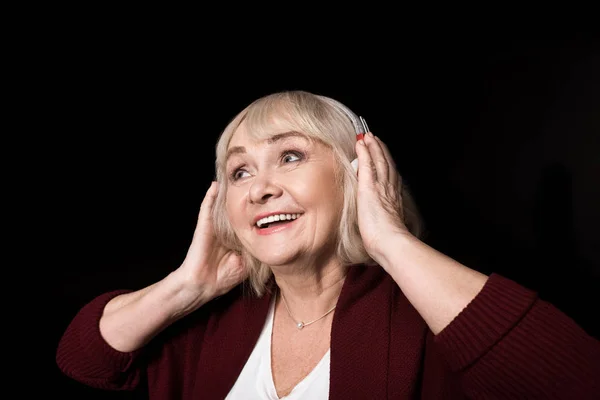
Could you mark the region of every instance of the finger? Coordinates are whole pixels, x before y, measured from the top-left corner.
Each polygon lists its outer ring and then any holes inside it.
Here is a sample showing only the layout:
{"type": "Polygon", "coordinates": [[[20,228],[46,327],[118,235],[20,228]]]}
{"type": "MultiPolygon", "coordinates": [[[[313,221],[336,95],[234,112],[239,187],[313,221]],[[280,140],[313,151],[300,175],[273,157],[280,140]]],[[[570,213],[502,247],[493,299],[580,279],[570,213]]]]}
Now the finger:
{"type": "Polygon", "coordinates": [[[369,150],[372,160],[375,166],[377,177],[377,181],[381,183],[385,183],[388,179],[389,172],[389,168],[387,160],[381,147],[379,143],[373,135],[370,133],[365,136],[365,141],[369,150]]]}
{"type": "Polygon", "coordinates": [[[202,220],[210,218],[211,212],[217,196],[218,194],[218,188],[219,184],[215,181],[212,181],[211,185],[207,191],[203,200],[201,204],[198,219],[202,220]]]}
{"type": "Polygon", "coordinates": [[[373,163],[368,149],[363,138],[355,144],[356,151],[358,158],[358,177],[359,185],[364,181],[368,186],[373,184],[376,180],[376,172],[375,167],[373,163]]]}
{"type": "Polygon", "coordinates": [[[194,232],[194,237],[188,253],[191,258],[199,256],[203,246],[201,238],[205,236],[205,234],[212,234],[212,229],[208,229],[206,228],[212,226],[212,211],[218,192],[218,182],[212,180],[210,188],[209,187],[201,204],[197,223],[194,232]]]}
{"type": "Polygon", "coordinates": [[[388,181],[392,184],[394,188],[397,188],[399,184],[400,175],[397,169],[396,164],[387,145],[378,137],[375,138],[379,143],[382,149],[386,159],[388,163],[388,181]]]}

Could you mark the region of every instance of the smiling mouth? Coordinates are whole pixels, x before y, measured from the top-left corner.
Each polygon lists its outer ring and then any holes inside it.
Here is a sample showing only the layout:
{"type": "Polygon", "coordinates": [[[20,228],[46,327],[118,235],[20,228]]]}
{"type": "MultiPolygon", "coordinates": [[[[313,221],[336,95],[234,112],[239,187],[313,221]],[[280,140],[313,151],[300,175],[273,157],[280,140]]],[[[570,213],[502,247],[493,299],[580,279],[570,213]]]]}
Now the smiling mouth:
{"type": "Polygon", "coordinates": [[[303,214],[281,214],[279,215],[271,216],[260,220],[254,225],[260,230],[279,225],[283,225],[294,221],[299,218],[303,214]]]}

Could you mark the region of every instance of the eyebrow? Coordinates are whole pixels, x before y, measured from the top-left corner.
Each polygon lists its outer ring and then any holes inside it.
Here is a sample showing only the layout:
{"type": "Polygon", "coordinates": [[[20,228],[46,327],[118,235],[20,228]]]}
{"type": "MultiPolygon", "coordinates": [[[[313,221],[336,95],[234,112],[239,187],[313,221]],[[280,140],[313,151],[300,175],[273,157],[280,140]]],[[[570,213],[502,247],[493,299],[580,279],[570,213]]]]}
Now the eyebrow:
{"type": "MultiPolygon", "coordinates": [[[[307,139],[307,137],[305,134],[295,131],[290,131],[281,133],[272,136],[265,140],[268,144],[272,144],[278,141],[292,137],[297,137],[307,139]]],[[[246,153],[246,148],[243,146],[234,146],[228,150],[225,160],[226,163],[230,157],[235,154],[242,154],[246,153]]]]}

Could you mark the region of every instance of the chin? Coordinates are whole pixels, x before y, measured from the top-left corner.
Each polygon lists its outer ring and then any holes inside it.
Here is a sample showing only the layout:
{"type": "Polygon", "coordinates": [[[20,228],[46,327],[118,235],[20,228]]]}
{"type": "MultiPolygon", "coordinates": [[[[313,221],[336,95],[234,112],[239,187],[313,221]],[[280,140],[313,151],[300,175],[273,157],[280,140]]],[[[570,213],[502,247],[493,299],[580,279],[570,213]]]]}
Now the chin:
{"type": "Polygon", "coordinates": [[[280,255],[276,256],[270,255],[259,255],[258,257],[254,256],[263,263],[270,266],[279,266],[289,264],[293,262],[299,258],[296,256],[288,256],[280,255]]]}
{"type": "Polygon", "coordinates": [[[300,257],[297,251],[280,251],[282,252],[264,251],[259,250],[255,251],[250,251],[251,254],[257,259],[263,263],[270,266],[278,266],[292,263],[300,257]]]}

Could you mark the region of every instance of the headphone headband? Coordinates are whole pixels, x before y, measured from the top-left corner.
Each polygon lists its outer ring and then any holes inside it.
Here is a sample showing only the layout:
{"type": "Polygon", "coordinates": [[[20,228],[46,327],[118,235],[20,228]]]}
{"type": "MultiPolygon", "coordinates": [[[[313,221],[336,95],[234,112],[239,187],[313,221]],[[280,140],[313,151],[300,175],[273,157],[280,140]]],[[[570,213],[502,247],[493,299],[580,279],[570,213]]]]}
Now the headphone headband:
{"type": "Polygon", "coordinates": [[[352,124],[354,128],[355,132],[357,136],[366,134],[369,130],[368,126],[365,119],[363,117],[359,116],[353,112],[346,106],[340,102],[331,98],[324,96],[318,96],[318,97],[344,113],[348,117],[352,124]]]}
{"type": "MultiPolygon", "coordinates": [[[[340,102],[331,98],[323,96],[317,96],[321,99],[344,113],[348,117],[352,124],[354,128],[356,135],[357,141],[363,138],[364,134],[370,131],[364,118],[355,114],[350,109],[340,102]]],[[[350,162],[356,173],[358,173],[358,158],[356,158],[350,162]]]]}

